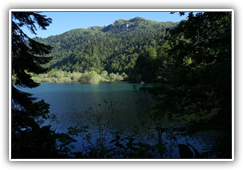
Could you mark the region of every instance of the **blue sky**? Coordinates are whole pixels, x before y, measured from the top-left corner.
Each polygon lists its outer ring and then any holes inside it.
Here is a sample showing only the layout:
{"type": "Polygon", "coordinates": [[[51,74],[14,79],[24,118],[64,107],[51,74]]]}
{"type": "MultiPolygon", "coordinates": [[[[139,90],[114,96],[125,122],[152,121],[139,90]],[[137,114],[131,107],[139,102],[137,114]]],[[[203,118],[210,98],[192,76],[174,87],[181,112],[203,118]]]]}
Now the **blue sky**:
{"type": "MultiPolygon", "coordinates": [[[[120,19],[124,19],[128,20],[135,17],[141,17],[150,20],[161,22],[171,21],[176,22],[183,20],[181,19],[186,19],[186,16],[181,16],[177,13],[173,14],[170,14],[170,12],[43,12],[40,14],[48,16],[46,17],[52,18],[52,24],[46,28],[48,30],[44,30],[38,29],[37,34],[38,37],[46,38],[48,36],[61,34],[70,30],[78,28],[87,28],[91,26],[101,26],[108,25],[115,21],[116,20],[120,19]]],[[[35,35],[30,33],[25,27],[23,31],[28,34],[31,38],[35,37],[35,35]]]]}

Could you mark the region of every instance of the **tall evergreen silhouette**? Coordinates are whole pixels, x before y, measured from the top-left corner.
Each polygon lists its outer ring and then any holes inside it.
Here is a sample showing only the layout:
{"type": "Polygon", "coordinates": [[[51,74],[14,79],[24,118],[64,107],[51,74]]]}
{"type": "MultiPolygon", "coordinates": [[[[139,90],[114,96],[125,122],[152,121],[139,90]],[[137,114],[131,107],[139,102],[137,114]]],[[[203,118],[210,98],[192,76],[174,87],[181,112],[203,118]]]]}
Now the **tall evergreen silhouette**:
{"type": "Polygon", "coordinates": [[[35,102],[36,98],[32,97],[32,94],[24,92],[18,89],[25,87],[26,88],[34,88],[40,85],[34,82],[29,74],[30,72],[38,74],[47,72],[51,69],[47,68],[43,68],[41,65],[49,62],[53,58],[45,56],[51,52],[52,47],[43,44],[35,41],[22,31],[22,29],[25,25],[33,34],[36,34],[37,26],[44,30],[52,22],[51,18],[46,18],[46,16],[33,12],[12,12],[12,58],[12,74],[15,78],[15,80],[12,84],[12,119],[11,123],[12,127],[12,139],[11,143],[12,149],[12,158],[21,157],[38,157],[41,155],[37,148],[43,146],[37,146],[38,141],[37,138],[40,128],[38,124],[33,120],[37,117],[42,116],[42,118],[48,118],[47,114],[49,113],[49,104],[47,104],[42,100],[38,102],[35,102]]]}

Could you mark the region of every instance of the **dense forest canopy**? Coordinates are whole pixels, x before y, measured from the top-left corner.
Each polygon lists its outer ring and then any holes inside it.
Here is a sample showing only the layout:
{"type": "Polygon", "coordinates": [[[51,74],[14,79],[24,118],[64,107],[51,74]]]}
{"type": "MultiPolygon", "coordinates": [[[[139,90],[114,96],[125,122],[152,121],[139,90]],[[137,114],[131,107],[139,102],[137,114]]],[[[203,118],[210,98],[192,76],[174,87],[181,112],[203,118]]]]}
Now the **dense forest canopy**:
{"type": "MultiPolygon", "coordinates": [[[[51,19],[36,13],[12,13],[12,75],[14,79],[12,87],[12,157],[17,158],[39,158],[68,157],[73,154],[77,158],[114,158],[117,154],[126,158],[150,158],[155,153],[162,158],[165,152],[169,152],[163,134],[172,134],[168,137],[177,144],[181,158],[232,158],[232,91],[231,82],[232,46],[231,42],[232,26],[232,17],[231,12],[189,12],[187,20],[176,23],[169,22],[161,23],[151,21],[138,17],[128,20],[120,19],[107,26],[101,27],[94,26],[87,29],[75,29],[60,35],[43,38],[30,39],[20,28],[26,24],[34,34],[36,29],[35,22],[43,29],[51,23],[51,19]],[[41,82],[40,78],[57,82],[66,81],[95,84],[104,81],[110,82],[123,80],[146,84],[138,90],[145,96],[137,102],[137,113],[143,127],[147,127],[148,134],[155,137],[156,145],[140,142],[135,143],[133,136],[125,136],[123,140],[127,139],[127,143],[123,145],[118,132],[110,142],[112,148],[106,148],[102,143],[105,139],[101,138],[97,139],[97,145],[88,148],[85,152],[72,153],[69,147],[71,142],[76,142],[71,136],[88,133],[87,126],[81,127],[70,127],[67,134],[59,134],[51,130],[49,125],[41,127],[36,121],[37,117],[44,119],[50,118],[49,111],[49,105],[43,101],[36,102],[31,94],[20,91],[17,87],[24,87],[33,88],[39,86],[37,82],[41,82]],[[192,143],[188,142],[187,138],[202,140],[205,145],[203,150],[200,154],[192,143]],[[157,82],[155,86],[147,87],[146,83],[157,82]],[[179,143],[182,136],[186,139],[186,143],[179,143]],[[50,52],[53,57],[49,57],[50,52]]],[[[112,107],[112,102],[108,103],[105,99],[105,106],[112,107]]],[[[180,12],[181,16],[186,13],[180,12]]],[[[97,121],[102,120],[99,116],[97,121]]]]}
{"type": "Polygon", "coordinates": [[[51,36],[47,38],[35,38],[35,40],[52,46],[53,48],[52,52],[53,60],[46,65],[48,67],[60,69],[63,71],[79,72],[83,73],[87,71],[96,71],[98,74],[105,70],[109,73],[124,73],[129,74],[134,67],[139,53],[154,49],[164,44],[165,28],[171,28],[177,25],[179,23],[167,22],[159,22],[147,20],[140,17],[137,17],[129,20],[120,19],[107,26],[102,27],[94,26],[87,29],[75,29],[56,36],[51,36]]]}
{"type": "Polygon", "coordinates": [[[232,90],[231,83],[232,79],[231,74],[232,55],[231,42],[232,25],[231,21],[232,17],[231,12],[204,12],[194,13],[190,12],[188,16],[188,20],[179,24],[175,29],[168,29],[170,34],[165,38],[171,48],[166,50],[168,54],[173,60],[173,64],[174,68],[172,72],[174,82],[169,86],[160,86],[146,89],[154,96],[158,102],[157,106],[154,108],[155,112],[154,116],[169,115],[174,122],[178,120],[182,121],[187,120],[184,127],[177,130],[192,136],[202,133],[206,134],[204,137],[209,146],[202,156],[207,157],[214,156],[220,158],[232,158],[232,98],[231,94],[232,90]]]}

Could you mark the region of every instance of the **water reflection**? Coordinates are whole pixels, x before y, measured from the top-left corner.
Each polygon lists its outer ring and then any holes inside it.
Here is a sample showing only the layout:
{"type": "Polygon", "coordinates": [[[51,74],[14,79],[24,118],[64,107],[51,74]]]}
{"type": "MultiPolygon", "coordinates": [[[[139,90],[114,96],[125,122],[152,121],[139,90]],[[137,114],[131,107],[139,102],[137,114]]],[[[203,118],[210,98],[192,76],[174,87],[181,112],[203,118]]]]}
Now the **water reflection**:
{"type": "MultiPolygon", "coordinates": [[[[32,89],[26,89],[26,91],[31,93],[40,100],[44,99],[46,103],[50,103],[50,114],[55,114],[59,123],[54,125],[53,127],[56,131],[65,133],[68,131],[68,127],[83,126],[89,125],[89,129],[88,129],[92,136],[92,142],[95,142],[97,138],[99,138],[100,133],[96,118],[98,118],[91,114],[105,113],[105,117],[109,117],[109,114],[113,114],[112,122],[109,125],[109,132],[108,130],[105,137],[108,141],[115,137],[112,133],[118,131],[125,135],[136,135],[136,129],[143,129],[140,124],[139,120],[137,118],[136,106],[135,103],[138,98],[138,94],[134,92],[133,87],[134,84],[125,83],[111,84],[87,85],[76,83],[42,83],[39,87],[32,89]],[[108,108],[112,103],[112,109],[108,108]],[[90,111],[90,108],[95,109],[90,111]],[[107,101],[107,104],[103,101],[107,101]]],[[[78,141],[75,145],[76,149],[73,151],[81,151],[83,147],[83,142],[81,136],[75,138],[78,141]]],[[[147,133],[140,131],[138,136],[136,136],[136,140],[138,141],[147,139],[147,133]]],[[[178,150],[171,148],[170,154],[167,157],[179,158],[178,150]]],[[[175,145],[168,139],[167,144],[168,148],[175,145]]],[[[155,142],[154,140],[149,140],[145,142],[152,144],[155,142]]],[[[107,124],[107,120],[105,120],[102,124],[107,124]]],[[[163,136],[167,136],[169,134],[164,133],[163,136]]],[[[183,142],[183,138],[181,138],[179,142],[183,142]]],[[[198,146],[199,151],[202,149],[198,146]]]]}

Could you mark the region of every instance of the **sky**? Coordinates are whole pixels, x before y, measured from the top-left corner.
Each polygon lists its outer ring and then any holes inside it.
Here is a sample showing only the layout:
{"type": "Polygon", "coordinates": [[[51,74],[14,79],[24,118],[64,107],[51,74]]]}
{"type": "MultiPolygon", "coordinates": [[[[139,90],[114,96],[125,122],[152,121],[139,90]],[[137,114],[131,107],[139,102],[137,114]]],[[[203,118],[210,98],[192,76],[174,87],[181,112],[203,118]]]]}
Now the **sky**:
{"type": "Polygon", "coordinates": [[[70,30],[80,28],[84,28],[86,29],[91,26],[99,26],[104,27],[102,26],[113,24],[111,23],[119,19],[123,19],[127,20],[131,19],[135,17],[141,17],[145,19],[161,22],[171,21],[174,22],[178,22],[184,19],[186,19],[186,16],[181,16],[177,13],[173,14],[170,14],[170,12],[42,12],[39,14],[46,15],[48,18],[52,18],[52,23],[44,30],[38,29],[40,27],[37,27],[37,31],[37,35],[31,34],[29,30],[27,28],[23,28],[23,30],[28,36],[32,38],[37,36],[38,37],[46,38],[48,36],[61,34],[70,30]]]}

